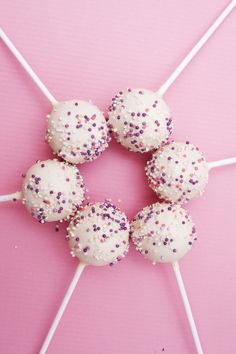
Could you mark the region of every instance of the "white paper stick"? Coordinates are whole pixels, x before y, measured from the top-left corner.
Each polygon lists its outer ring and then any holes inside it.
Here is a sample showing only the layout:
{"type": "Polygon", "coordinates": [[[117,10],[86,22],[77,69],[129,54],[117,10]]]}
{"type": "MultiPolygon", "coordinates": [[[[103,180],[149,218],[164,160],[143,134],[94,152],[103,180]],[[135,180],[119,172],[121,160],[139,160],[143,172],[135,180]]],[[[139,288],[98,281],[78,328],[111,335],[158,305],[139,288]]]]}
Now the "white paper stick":
{"type": "Polygon", "coordinates": [[[196,55],[199,51],[214,33],[217,29],[223,22],[226,18],[229,15],[236,5],[236,0],[232,0],[225,9],[219,16],[216,20],[209,28],[197,43],[190,51],[180,64],[177,67],[174,71],[160,88],[158,92],[160,96],[163,96],[169,88],[179,76],[196,55]]]}
{"type": "Polygon", "coordinates": [[[41,91],[51,103],[52,105],[56,105],[57,101],[53,95],[51,94],[47,88],[36,74],[31,67],[26,61],[24,57],[22,55],[14,45],[7,35],[4,33],[3,29],[0,28],[0,37],[8,48],[25,70],[35,83],[41,91]]]}
{"type": "Polygon", "coordinates": [[[74,291],[82,273],[86,265],[82,263],[80,263],[77,268],[73,278],[66,293],[64,298],[56,315],[51,326],[42,346],[40,351],[39,354],[45,354],[53,337],[65,310],[74,291]]]}
{"type": "Polygon", "coordinates": [[[186,314],[195,344],[196,350],[198,354],[203,354],[203,350],[201,344],[196,326],[193,316],[189,301],[187,295],[185,287],[183,281],[178,262],[173,262],[172,265],[175,275],[176,279],[180,292],[184,306],[186,314]]]}
{"type": "Polygon", "coordinates": [[[11,194],[5,195],[0,195],[0,202],[11,201],[18,200],[22,199],[22,193],[20,192],[16,192],[11,194]]]}
{"type": "Polygon", "coordinates": [[[212,162],[209,162],[208,165],[209,170],[216,167],[220,167],[229,165],[234,164],[236,164],[236,157],[231,157],[233,158],[229,158],[225,159],[212,162]]]}

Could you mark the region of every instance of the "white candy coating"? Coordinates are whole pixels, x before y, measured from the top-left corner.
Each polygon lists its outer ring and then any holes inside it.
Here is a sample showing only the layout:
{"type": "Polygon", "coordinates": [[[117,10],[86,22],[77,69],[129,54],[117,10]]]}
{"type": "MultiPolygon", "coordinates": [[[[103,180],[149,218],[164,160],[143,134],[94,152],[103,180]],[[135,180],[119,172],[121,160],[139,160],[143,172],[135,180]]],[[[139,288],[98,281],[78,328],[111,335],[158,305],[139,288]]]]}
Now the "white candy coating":
{"type": "Polygon", "coordinates": [[[68,229],[69,245],[71,249],[71,255],[79,258],[81,262],[91,265],[100,266],[114,263],[121,260],[125,256],[128,251],[129,243],[129,233],[130,227],[126,215],[115,206],[108,201],[105,201],[90,205],[88,205],[83,209],[78,211],[76,215],[70,223],[68,229]]]}
{"type": "Polygon", "coordinates": [[[110,139],[107,123],[101,111],[94,105],[88,102],[77,100],[72,100],[59,103],[55,105],[51,113],[48,117],[48,126],[46,139],[55,153],[67,161],[74,164],[87,162],[95,159],[108,147],[108,143],[110,139]]]}
{"type": "Polygon", "coordinates": [[[144,89],[128,89],[118,93],[113,99],[112,104],[109,109],[109,117],[110,127],[117,141],[131,151],[143,153],[157,148],[168,140],[173,128],[170,110],[164,100],[155,92],[144,89]]]}
{"type": "Polygon", "coordinates": [[[67,220],[70,216],[74,215],[78,208],[84,200],[84,187],[83,180],[77,168],[62,161],[54,160],[39,161],[28,170],[24,179],[22,189],[23,202],[30,213],[42,223],[52,221],[67,220]]]}
{"type": "Polygon", "coordinates": [[[155,264],[156,262],[169,263],[177,261],[187,253],[191,248],[193,243],[196,239],[196,234],[195,227],[191,219],[185,210],[179,205],[164,203],[157,203],[146,207],[137,214],[131,224],[131,236],[137,250],[146,258],[150,260],[155,264]]]}
{"type": "Polygon", "coordinates": [[[191,199],[202,194],[206,185],[208,182],[208,167],[205,159],[200,151],[194,145],[187,143],[173,142],[164,146],[163,146],[153,154],[146,167],[146,174],[148,178],[149,185],[162,199],[179,203],[185,203],[191,199]]]}

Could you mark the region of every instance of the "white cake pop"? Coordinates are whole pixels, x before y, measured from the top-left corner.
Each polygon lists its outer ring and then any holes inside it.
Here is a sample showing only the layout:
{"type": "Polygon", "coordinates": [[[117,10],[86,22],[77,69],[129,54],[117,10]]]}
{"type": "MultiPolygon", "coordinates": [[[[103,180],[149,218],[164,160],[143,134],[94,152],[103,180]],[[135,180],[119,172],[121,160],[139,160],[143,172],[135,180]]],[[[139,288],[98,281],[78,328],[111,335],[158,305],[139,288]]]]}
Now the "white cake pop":
{"type": "Polygon", "coordinates": [[[208,182],[208,173],[209,169],[206,161],[199,149],[188,142],[184,143],[177,142],[173,142],[163,146],[153,154],[151,158],[147,163],[146,169],[146,174],[148,178],[149,185],[162,199],[179,203],[185,203],[191,199],[202,194],[206,185],[208,182]]]}
{"type": "Polygon", "coordinates": [[[84,187],[83,180],[78,169],[70,164],[56,160],[47,160],[45,161],[39,161],[28,170],[24,179],[22,189],[22,201],[30,213],[42,223],[67,219],[71,216],[74,215],[78,208],[84,200],[84,187]]]}
{"type": "Polygon", "coordinates": [[[167,140],[172,131],[172,122],[170,110],[161,96],[157,93],[144,89],[128,89],[118,93],[113,99],[112,104],[109,109],[109,119],[110,127],[117,141],[131,151],[143,153],[157,148],[167,140]]]}
{"type": "Polygon", "coordinates": [[[157,203],[146,207],[137,214],[131,224],[131,237],[138,251],[155,264],[157,262],[168,263],[172,263],[178,260],[186,254],[191,248],[196,238],[196,234],[195,227],[190,217],[184,209],[179,205],[164,203],[157,203]]]}
{"type": "Polygon", "coordinates": [[[125,214],[118,209],[118,208],[108,201],[88,205],[83,209],[78,211],[76,215],[69,224],[68,231],[68,238],[72,256],[78,257],[82,263],[98,266],[114,263],[121,260],[127,253],[129,245],[129,223],[125,214]]]}
{"type": "Polygon", "coordinates": [[[63,315],[83,271],[86,266],[90,265],[95,266],[112,265],[123,258],[127,254],[129,246],[129,238],[130,226],[126,215],[122,212],[114,205],[110,201],[106,201],[93,204],[89,204],[77,212],[75,216],[71,221],[67,229],[69,245],[71,250],[71,256],[79,258],[79,264],[76,269],[75,273],[51,326],[44,341],[39,354],[45,354],[63,315]]]}
{"type": "Polygon", "coordinates": [[[48,120],[48,126],[46,139],[55,153],[68,162],[75,164],[91,161],[95,159],[108,147],[108,143],[110,139],[107,123],[101,111],[96,106],[91,103],[79,100],[72,100],[54,104],[51,114],[47,116],[48,120]]]}
{"type": "Polygon", "coordinates": [[[185,210],[179,204],[162,203],[156,203],[142,209],[135,217],[131,224],[131,237],[138,251],[146,258],[150,260],[154,265],[158,262],[163,263],[170,263],[173,269],[179,289],[189,324],[198,354],[203,354],[202,348],[197,329],[194,319],[182,276],[178,260],[186,254],[191,248],[196,238],[196,234],[195,227],[191,219],[185,210]]]}
{"type": "Polygon", "coordinates": [[[1,28],[0,29],[0,37],[28,74],[52,105],[54,110],[47,116],[48,120],[48,126],[46,138],[54,152],[56,154],[68,162],[75,164],[91,161],[95,159],[107,148],[110,138],[106,120],[101,111],[96,106],[89,102],[77,100],[58,102],[34,71],[1,28]]]}

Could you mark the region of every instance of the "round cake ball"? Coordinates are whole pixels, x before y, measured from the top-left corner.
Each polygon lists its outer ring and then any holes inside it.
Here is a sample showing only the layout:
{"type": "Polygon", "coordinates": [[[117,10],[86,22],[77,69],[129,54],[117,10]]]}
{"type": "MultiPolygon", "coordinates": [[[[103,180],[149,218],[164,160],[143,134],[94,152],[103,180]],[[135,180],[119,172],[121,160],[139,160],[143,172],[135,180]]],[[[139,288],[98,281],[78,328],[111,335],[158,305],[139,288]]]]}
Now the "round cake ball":
{"type": "Polygon", "coordinates": [[[53,150],[56,154],[65,160],[73,164],[84,163],[96,159],[108,147],[108,143],[110,139],[107,123],[101,111],[94,105],[88,102],[77,100],[72,100],[59,103],[55,105],[50,115],[47,116],[48,120],[48,126],[46,139],[53,150]]]}
{"type": "Polygon", "coordinates": [[[109,109],[109,119],[110,127],[117,141],[129,150],[136,152],[144,153],[157,148],[168,140],[173,128],[170,110],[164,100],[155,92],[144,89],[128,89],[118,93],[113,99],[112,104],[109,109]]]}
{"type": "Polygon", "coordinates": [[[98,266],[113,264],[122,259],[128,251],[129,243],[129,235],[130,227],[126,215],[115,206],[108,201],[88,205],[83,209],[78,211],[76,215],[69,224],[68,231],[68,238],[72,256],[79,257],[80,261],[86,264],[98,266]]]}
{"type": "Polygon", "coordinates": [[[24,179],[22,189],[22,200],[29,212],[41,223],[53,221],[67,220],[70,216],[74,215],[78,208],[84,200],[84,185],[83,180],[77,168],[67,163],[56,160],[47,160],[45,161],[39,161],[28,170],[24,179]]]}
{"type": "Polygon", "coordinates": [[[163,204],[157,203],[146,207],[137,214],[131,224],[131,236],[137,250],[146,258],[150,260],[155,264],[156,262],[169,263],[177,261],[187,253],[191,248],[196,238],[196,234],[195,227],[191,219],[185,210],[179,205],[165,203],[163,204]]]}
{"type": "Polygon", "coordinates": [[[192,198],[202,194],[208,181],[208,166],[206,161],[201,152],[193,145],[188,142],[184,143],[177,142],[173,142],[164,146],[163,146],[153,154],[146,167],[146,173],[150,187],[158,194],[158,196],[167,201],[172,201],[178,203],[185,203],[192,198]]]}

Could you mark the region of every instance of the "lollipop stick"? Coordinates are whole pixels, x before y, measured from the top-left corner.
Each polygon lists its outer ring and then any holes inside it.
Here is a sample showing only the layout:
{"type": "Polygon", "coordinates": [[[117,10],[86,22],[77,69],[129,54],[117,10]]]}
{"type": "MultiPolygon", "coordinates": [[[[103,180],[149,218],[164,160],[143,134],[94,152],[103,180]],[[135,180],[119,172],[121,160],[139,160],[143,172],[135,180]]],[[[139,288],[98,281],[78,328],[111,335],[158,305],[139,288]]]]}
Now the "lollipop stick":
{"type": "Polygon", "coordinates": [[[22,66],[38,87],[41,91],[51,103],[52,105],[56,105],[57,101],[53,95],[51,94],[47,88],[36,74],[31,67],[26,61],[22,55],[17,49],[6,34],[4,32],[0,27],[0,37],[8,48],[16,58],[18,61],[22,66]]]}
{"type": "Polygon", "coordinates": [[[66,293],[64,298],[56,315],[51,326],[42,346],[40,351],[39,354],[45,354],[47,350],[56,330],[65,310],[73,293],[83,271],[86,265],[82,263],[80,263],[77,268],[73,278],[66,293]]]}
{"type": "Polygon", "coordinates": [[[0,195],[0,202],[11,201],[19,200],[22,199],[22,193],[20,192],[16,192],[11,194],[5,195],[0,195]]]}
{"type": "Polygon", "coordinates": [[[212,162],[208,163],[208,166],[209,170],[216,167],[220,167],[228,165],[235,164],[236,162],[236,157],[231,157],[233,158],[229,158],[225,159],[212,162]]]}
{"type": "Polygon", "coordinates": [[[180,268],[178,262],[173,262],[175,263],[172,263],[173,268],[176,278],[177,282],[181,295],[187,317],[190,327],[195,344],[197,353],[199,354],[203,354],[203,352],[199,337],[194,319],[192,313],[190,305],[185,288],[180,270],[180,268]]]}
{"type": "Polygon", "coordinates": [[[190,51],[180,64],[177,67],[174,71],[160,88],[158,92],[162,97],[174,82],[195,56],[208,40],[214,33],[217,29],[223,22],[226,18],[229,15],[236,5],[236,0],[232,0],[225,9],[215,21],[209,28],[197,43],[190,51]]]}

